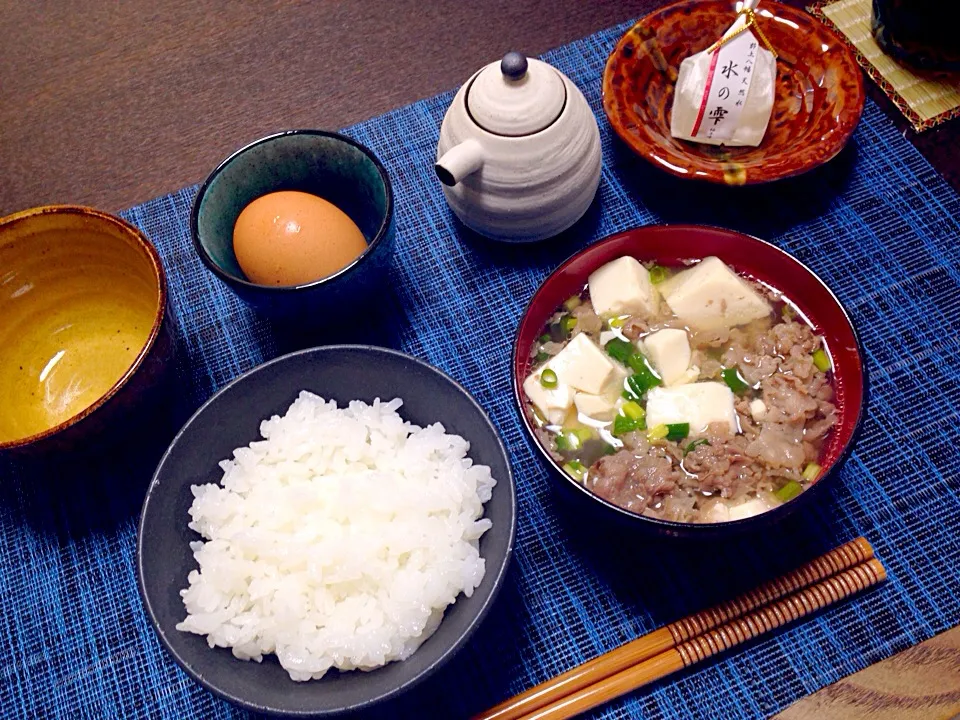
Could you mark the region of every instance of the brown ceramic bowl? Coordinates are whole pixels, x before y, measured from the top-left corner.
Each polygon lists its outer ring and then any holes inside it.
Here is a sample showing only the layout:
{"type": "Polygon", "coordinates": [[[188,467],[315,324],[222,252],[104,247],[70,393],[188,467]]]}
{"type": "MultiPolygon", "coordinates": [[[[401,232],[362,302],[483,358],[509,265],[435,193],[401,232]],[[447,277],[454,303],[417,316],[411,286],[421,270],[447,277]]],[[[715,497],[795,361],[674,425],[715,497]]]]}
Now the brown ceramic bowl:
{"type": "Polygon", "coordinates": [[[865,97],[862,74],[850,50],[837,34],[806,12],[767,0],[757,8],[758,23],[778,54],[776,96],[767,132],[758,147],[728,147],[699,144],[673,138],[669,132],[674,87],[682,60],[707,48],[731,25],[736,17],[733,0],[685,0],[657,10],[639,21],[620,39],[607,61],[603,79],[603,106],[612,128],[632,150],[656,166],[676,176],[732,185],[764,183],[804,173],[830,160],[845,146],[859,120],[865,97]]]}
{"type": "Polygon", "coordinates": [[[100,445],[117,418],[138,407],[146,394],[157,386],[169,363],[173,348],[167,320],[167,292],[164,272],[156,249],[138,229],[118,218],[93,209],[75,206],[46,206],[20,212],[0,219],[0,397],[5,398],[0,420],[0,451],[59,451],[93,443],[100,445]]]}

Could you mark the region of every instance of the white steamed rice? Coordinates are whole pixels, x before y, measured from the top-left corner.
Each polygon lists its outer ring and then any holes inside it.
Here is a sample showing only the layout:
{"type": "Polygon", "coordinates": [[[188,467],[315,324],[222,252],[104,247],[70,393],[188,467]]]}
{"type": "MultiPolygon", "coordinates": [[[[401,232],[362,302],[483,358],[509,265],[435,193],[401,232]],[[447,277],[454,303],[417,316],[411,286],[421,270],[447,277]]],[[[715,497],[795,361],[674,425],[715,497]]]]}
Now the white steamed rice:
{"type": "Polygon", "coordinates": [[[308,392],[302,392],[283,417],[276,416],[260,424],[263,440],[235,450],[233,459],[220,462],[224,474],[220,483],[194,486],[189,526],[207,540],[190,544],[199,568],[188,575],[189,587],[181,592],[188,616],[176,629],[206,636],[210,647],[230,647],[237,658],[260,661],[265,654],[275,653],[294,681],[322,677],[328,669],[370,669],[408,657],[437,629],[445,609],[461,592],[469,597],[484,577],[484,561],[478,550],[478,539],[492,524],[481,515],[495,483],[487,466],[474,465],[467,455],[469,443],[460,436],[447,434],[439,423],[422,429],[404,421],[397,412],[403,401],[364,403],[356,400],[343,409],[308,392]]]}

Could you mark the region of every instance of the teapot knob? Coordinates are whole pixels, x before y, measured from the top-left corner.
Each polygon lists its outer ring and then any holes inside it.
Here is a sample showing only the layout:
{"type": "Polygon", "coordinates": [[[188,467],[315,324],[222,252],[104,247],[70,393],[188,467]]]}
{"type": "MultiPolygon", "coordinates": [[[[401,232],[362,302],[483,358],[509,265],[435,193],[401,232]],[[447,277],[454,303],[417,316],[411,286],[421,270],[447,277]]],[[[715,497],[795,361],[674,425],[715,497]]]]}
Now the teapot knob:
{"type": "Polygon", "coordinates": [[[528,63],[527,58],[521,53],[512,51],[505,54],[501,61],[500,68],[503,75],[513,80],[518,80],[524,77],[528,68],[528,63]]]}

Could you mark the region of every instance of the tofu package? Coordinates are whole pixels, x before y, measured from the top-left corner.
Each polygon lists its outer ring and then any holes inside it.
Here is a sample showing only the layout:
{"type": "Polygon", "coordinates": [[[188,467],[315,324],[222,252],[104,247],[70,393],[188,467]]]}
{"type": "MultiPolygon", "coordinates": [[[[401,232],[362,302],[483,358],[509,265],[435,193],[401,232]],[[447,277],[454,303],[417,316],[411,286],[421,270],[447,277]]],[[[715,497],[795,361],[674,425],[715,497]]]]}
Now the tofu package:
{"type": "Polygon", "coordinates": [[[732,146],[758,146],[764,137],[771,115],[775,96],[776,56],[759,27],[753,9],[759,0],[746,0],[736,20],[718,41],[705,50],[686,58],[681,64],[673,98],[670,132],[673,137],[698,143],[732,146]]]}

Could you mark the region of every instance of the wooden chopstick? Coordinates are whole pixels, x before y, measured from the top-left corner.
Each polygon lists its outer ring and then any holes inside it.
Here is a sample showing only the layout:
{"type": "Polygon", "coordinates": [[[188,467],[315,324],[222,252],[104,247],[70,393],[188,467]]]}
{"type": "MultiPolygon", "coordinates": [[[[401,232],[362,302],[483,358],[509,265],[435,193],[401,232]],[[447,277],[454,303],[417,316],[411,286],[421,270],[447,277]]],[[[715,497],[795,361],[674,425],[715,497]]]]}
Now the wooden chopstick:
{"type": "Polygon", "coordinates": [[[642,662],[523,716],[519,720],[566,720],[628,692],[637,689],[671,674],[819,610],[883,581],[887,573],[879,560],[871,559],[866,562],[846,570],[691,639],[642,662]]]}
{"type": "Polygon", "coordinates": [[[865,538],[860,537],[826,553],[783,576],[763,584],[754,589],[727,602],[684,618],[623,645],[509,699],[486,711],[475,716],[472,720],[515,720],[648,659],[766,604],[814,584],[828,577],[865,562],[873,557],[873,549],[865,538]]]}

